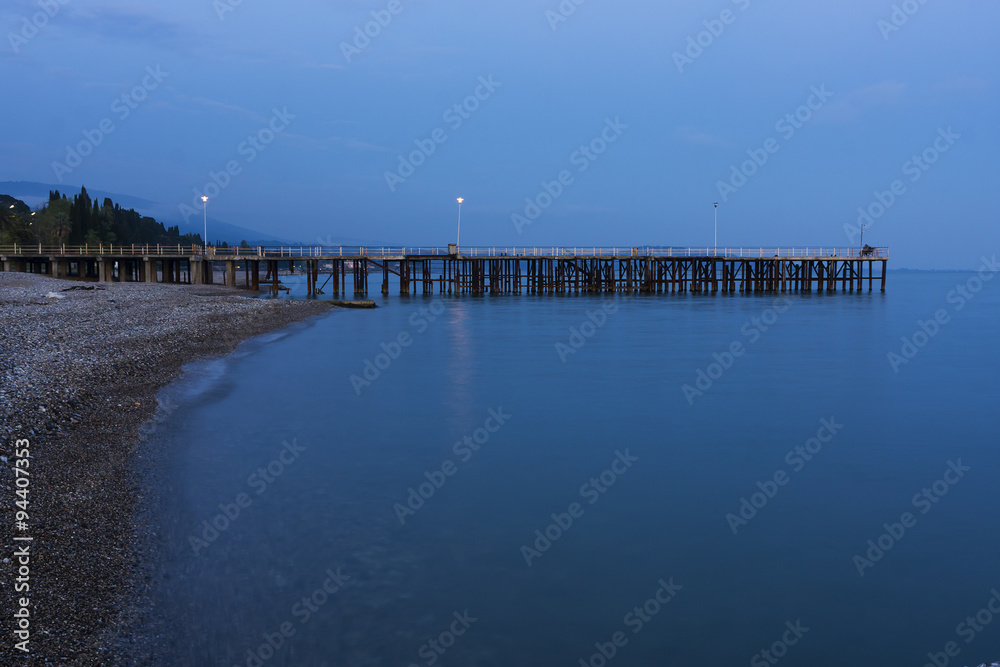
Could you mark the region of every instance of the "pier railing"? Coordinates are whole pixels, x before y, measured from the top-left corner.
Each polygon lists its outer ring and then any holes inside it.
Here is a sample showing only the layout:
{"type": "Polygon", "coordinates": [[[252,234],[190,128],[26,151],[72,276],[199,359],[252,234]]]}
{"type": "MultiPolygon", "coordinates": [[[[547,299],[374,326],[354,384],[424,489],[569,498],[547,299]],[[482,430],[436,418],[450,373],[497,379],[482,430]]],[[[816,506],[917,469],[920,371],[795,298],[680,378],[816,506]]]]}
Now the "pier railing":
{"type": "MultiPolygon", "coordinates": [[[[0,246],[0,255],[31,256],[203,256],[209,259],[327,257],[372,258],[410,256],[451,256],[450,248],[437,246],[297,246],[212,247],[148,244],[69,245],[53,246],[16,244],[12,246],[0,246]]],[[[634,257],[681,258],[685,257],[750,258],[788,257],[888,258],[888,247],[877,247],[868,249],[827,246],[722,247],[626,246],[601,247],[596,246],[464,246],[458,249],[458,255],[464,257],[568,257],[575,256],[598,257],[634,257]]]]}

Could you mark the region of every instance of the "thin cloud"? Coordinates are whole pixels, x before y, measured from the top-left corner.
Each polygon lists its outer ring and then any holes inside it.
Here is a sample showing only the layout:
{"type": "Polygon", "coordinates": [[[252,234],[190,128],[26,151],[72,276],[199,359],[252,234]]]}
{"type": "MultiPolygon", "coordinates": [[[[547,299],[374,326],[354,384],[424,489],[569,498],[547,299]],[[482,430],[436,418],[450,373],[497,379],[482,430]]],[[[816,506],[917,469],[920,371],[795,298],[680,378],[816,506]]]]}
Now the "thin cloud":
{"type": "Polygon", "coordinates": [[[329,148],[328,142],[324,140],[320,140],[304,135],[285,131],[275,134],[275,140],[280,141],[289,145],[303,148],[325,150],[329,148]]]}
{"type": "Polygon", "coordinates": [[[420,46],[409,49],[411,52],[415,53],[431,55],[446,55],[450,56],[459,55],[463,55],[468,52],[466,49],[455,47],[431,46],[420,46]]]}
{"type": "Polygon", "coordinates": [[[86,88],[108,88],[115,89],[124,88],[126,84],[120,83],[92,81],[86,81],[79,84],[86,88]]]}
{"type": "Polygon", "coordinates": [[[39,6],[31,0],[6,0],[3,7],[0,10],[0,17],[11,17],[30,16],[39,10],[39,6]]]}
{"type": "Polygon", "coordinates": [[[258,122],[264,122],[266,119],[257,113],[243,107],[201,97],[191,98],[191,102],[219,111],[225,113],[229,113],[248,117],[258,122]]]}
{"type": "Polygon", "coordinates": [[[328,63],[303,63],[298,67],[309,69],[341,70],[346,68],[343,66],[338,64],[328,63]]]}
{"type": "Polygon", "coordinates": [[[388,148],[351,138],[331,137],[332,140],[343,145],[349,149],[372,152],[391,152],[388,148]]]}
{"type": "Polygon", "coordinates": [[[943,92],[947,93],[956,92],[979,92],[987,90],[991,87],[990,81],[981,78],[962,75],[936,85],[932,88],[932,92],[943,92]]]}
{"type": "Polygon", "coordinates": [[[162,18],[147,10],[145,6],[134,6],[128,8],[110,7],[111,6],[81,8],[69,7],[63,22],[67,27],[85,33],[95,34],[112,42],[118,42],[125,39],[147,44],[162,49],[174,51],[188,51],[196,44],[190,27],[162,18]]]}
{"type": "Polygon", "coordinates": [[[730,144],[722,138],[703,131],[693,126],[682,126],[677,128],[675,135],[677,138],[688,143],[698,145],[724,147],[728,147],[730,144]]]}
{"type": "Polygon", "coordinates": [[[892,106],[899,103],[903,98],[908,88],[907,84],[894,81],[884,81],[879,83],[841,95],[836,95],[816,115],[817,122],[847,123],[860,119],[866,112],[876,108],[892,106]]]}

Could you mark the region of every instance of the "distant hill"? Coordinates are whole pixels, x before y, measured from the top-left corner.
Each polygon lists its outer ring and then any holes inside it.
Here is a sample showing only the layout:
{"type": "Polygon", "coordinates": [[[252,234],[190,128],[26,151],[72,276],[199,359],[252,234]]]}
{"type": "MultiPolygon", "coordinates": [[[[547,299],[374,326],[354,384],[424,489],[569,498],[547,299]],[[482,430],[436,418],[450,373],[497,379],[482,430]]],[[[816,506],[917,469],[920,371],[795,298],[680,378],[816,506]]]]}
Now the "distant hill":
{"type": "MultiPolygon", "coordinates": [[[[107,197],[123,208],[135,209],[139,213],[153,218],[167,226],[177,226],[182,234],[201,234],[202,226],[200,218],[197,224],[185,222],[176,207],[132,196],[92,189],[87,190],[92,199],[102,201],[107,197]]],[[[211,241],[224,241],[237,246],[243,239],[251,245],[294,245],[300,242],[274,236],[221,221],[209,215],[210,237],[211,241]]],[[[58,190],[71,196],[79,192],[83,186],[61,185],[19,181],[0,182],[0,194],[7,195],[20,200],[34,208],[48,201],[50,191],[58,190]]],[[[316,240],[305,240],[306,244],[314,244],[316,240]]]]}
{"type": "MultiPolygon", "coordinates": [[[[56,190],[71,195],[81,192],[82,186],[48,184],[35,182],[13,181],[0,182],[0,193],[10,195],[19,199],[33,207],[48,201],[50,191],[56,190]]],[[[141,213],[148,215],[143,209],[158,206],[155,202],[136,197],[92,189],[87,189],[91,197],[99,199],[110,198],[123,207],[132,208],[141,213]]]]}
{"type": "Polygon", "coordinates": [[[9,195],[0,194],[0,212],[12,211],[19,215],[30,215],[31,209],[25,202],[9,195]]]}

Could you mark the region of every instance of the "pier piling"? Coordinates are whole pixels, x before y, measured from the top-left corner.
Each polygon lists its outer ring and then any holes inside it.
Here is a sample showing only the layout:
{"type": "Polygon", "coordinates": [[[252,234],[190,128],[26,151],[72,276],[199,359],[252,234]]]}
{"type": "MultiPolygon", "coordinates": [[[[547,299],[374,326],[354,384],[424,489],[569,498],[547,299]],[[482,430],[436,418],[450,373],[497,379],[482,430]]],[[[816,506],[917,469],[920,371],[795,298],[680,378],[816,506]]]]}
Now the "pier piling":
{"type": "Polygon", "coordinates": [[[431,294],[490,295],[597,293],[664,294],[688,293],[709,294],[863,291],[866,279],[869,293],[878,279],[881,292],[886,290],[888,255],[887,248],[809,248],[709,249],[632,247],[616,248],[463,248],[454,253],[455,248],[214,248],[205,256],[202,248],[123,247],[115,246],[58,248],[0,247],[0,268],[5,271],[23,271],[106,282],[123,281],[206,284],[215,282],[213,261],[224,262],[224,285],[236,287],[238,263],[243,262],[243,287],[259,291],[261,262],[265,262],[265,282],[273,295],[280,291],[279,268],[286,264],[293,275],[299,262],[308,295],[317,296],[328,283],[334,298],[347,294],[349,272],[354,295],[368,295],[370,275],[381,273],[380,293],[388,295],[395,275],[401,295],[431,294]],[[330,273],[322,287],[316,287],[322,271],[330,273]]]}

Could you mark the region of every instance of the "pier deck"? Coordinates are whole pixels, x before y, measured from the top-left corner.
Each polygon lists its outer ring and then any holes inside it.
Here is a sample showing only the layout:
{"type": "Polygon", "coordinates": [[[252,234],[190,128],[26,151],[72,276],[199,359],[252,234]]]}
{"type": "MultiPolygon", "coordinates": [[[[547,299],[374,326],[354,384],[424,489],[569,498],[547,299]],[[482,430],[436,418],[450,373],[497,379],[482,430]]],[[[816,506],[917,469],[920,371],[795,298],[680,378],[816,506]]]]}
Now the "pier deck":
{"type": "Polygon", "coordinates": [[[104,282],[114,281],[215,284],[219,268],[221,284],[275,292],[282,289],[278,278],[280,269],[305,274],[308,294],[366,295],[374,285],[386,295],[396,283],[400,294],[548,294],[580,292],[670,293],[674,292],[721,293],[741,292],[838,291],[872,291],[875,283],[885,292],[888,248],[801,247],[701,248],[635,246],[615,247],[297,247],[205,248],[197,246],[110,245],[69,247],[17,246],[0,247],[0,267],[4,271],[17,271],[104,282]]]}

